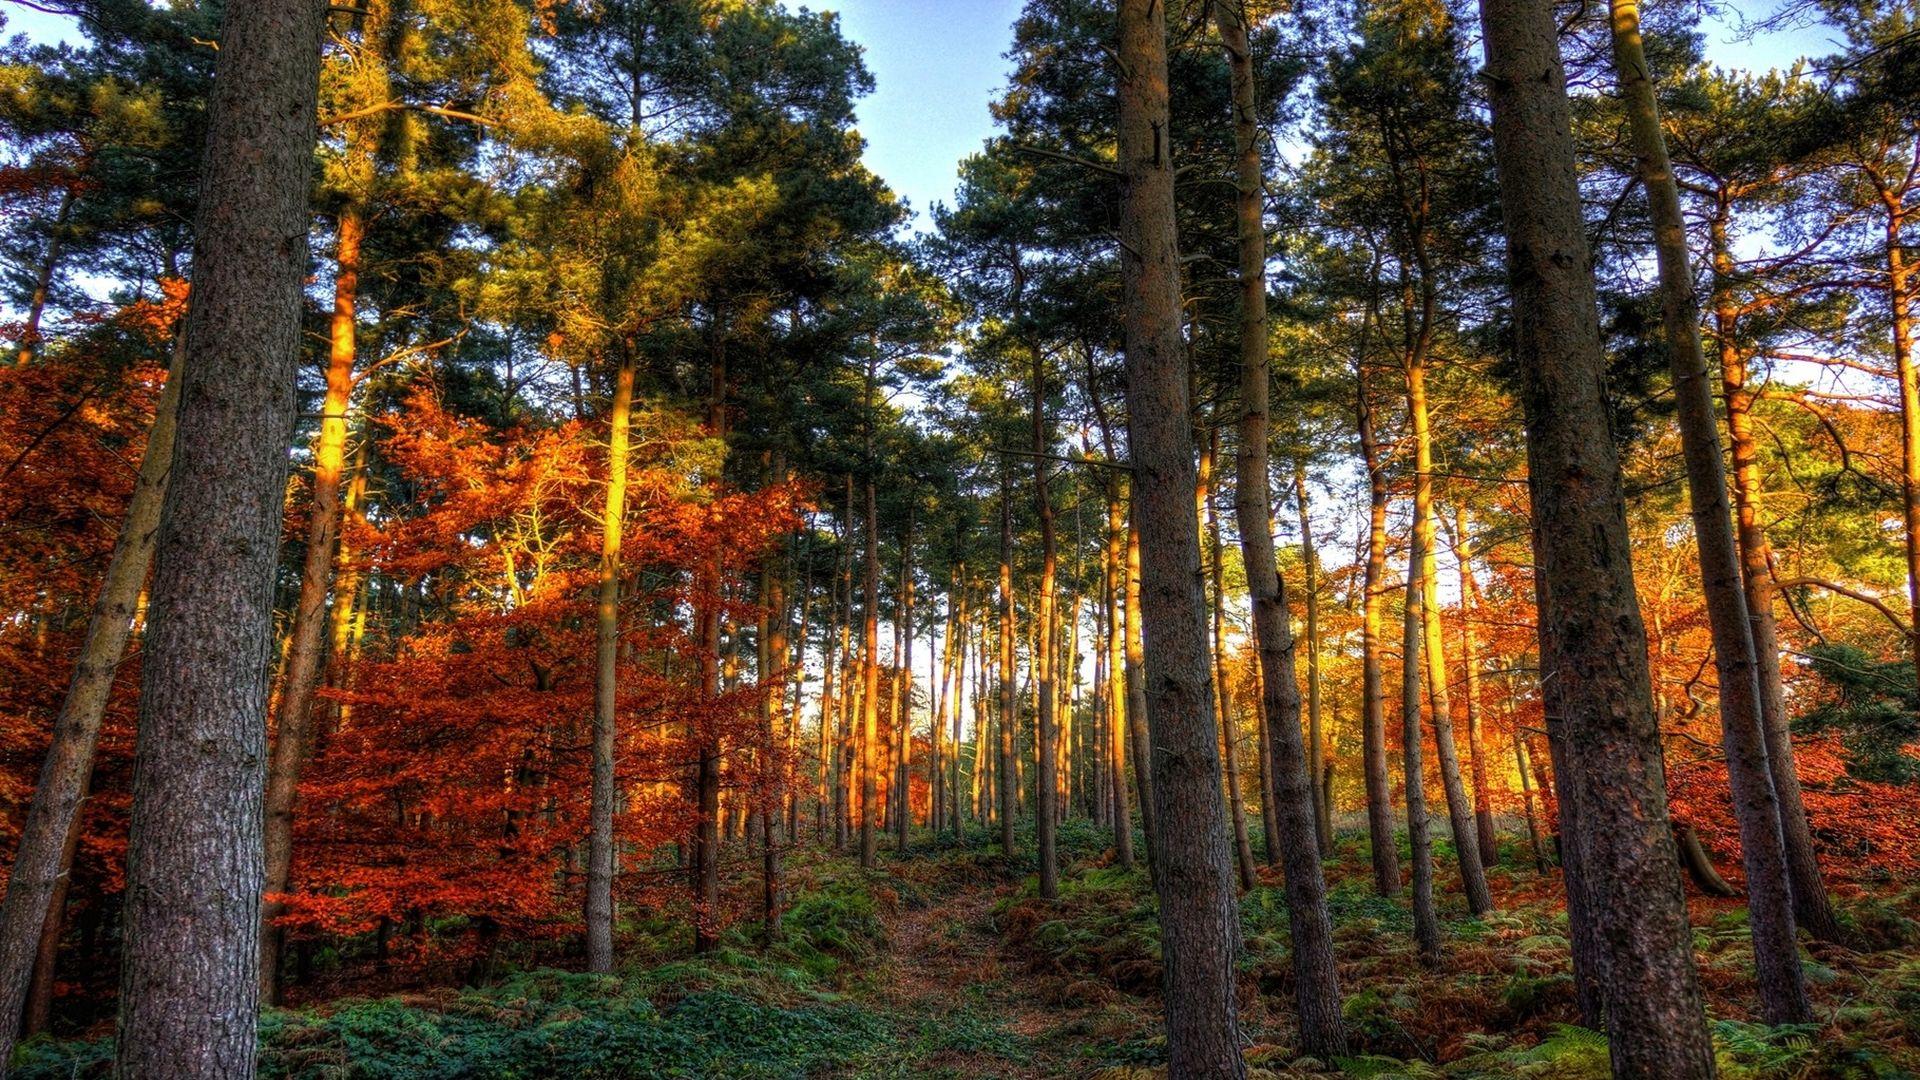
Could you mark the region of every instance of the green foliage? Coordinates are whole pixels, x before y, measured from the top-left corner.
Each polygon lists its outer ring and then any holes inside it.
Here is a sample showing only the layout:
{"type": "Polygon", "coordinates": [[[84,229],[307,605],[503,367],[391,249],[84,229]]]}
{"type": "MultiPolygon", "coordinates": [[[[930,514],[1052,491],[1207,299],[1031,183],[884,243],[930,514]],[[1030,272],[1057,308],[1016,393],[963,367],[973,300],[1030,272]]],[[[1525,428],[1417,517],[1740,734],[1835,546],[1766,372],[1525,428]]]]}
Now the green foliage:
{"type": "Polygon", "coordinates": [[[1795,725],[1804,732],[1839,731],[1848,754],[1847,769],[1850,775],[1865,781],[1906,784],[1920,780],[1920,760],[1906,751],[1920,736],[1920,711],[1916,707],[1915,671],[1907,660],[1879,661],[1855,646],[1822,642],[1809,648],[1814,673],[1834,692],[1834,698],[1804,713],[1795,725]]]}

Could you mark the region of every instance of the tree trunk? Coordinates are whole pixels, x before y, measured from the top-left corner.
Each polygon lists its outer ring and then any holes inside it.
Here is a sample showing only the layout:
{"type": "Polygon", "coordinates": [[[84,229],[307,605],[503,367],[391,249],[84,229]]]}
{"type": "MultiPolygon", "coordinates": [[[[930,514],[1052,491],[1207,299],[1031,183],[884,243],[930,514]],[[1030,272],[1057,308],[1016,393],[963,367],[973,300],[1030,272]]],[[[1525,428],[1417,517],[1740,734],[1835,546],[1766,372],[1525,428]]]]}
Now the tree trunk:
{"type": "Polygon", "coordinates": [[[1037,717],[1036,841],[1039,864],[1039,892],[1042,899],[1057,899],[1059,890],[1057,844],[1057,824],[1060,817],[1057,706],[1055,655],[1057,627],[1057,555],[1056,532],[1048,471],[1051,440],[1045,413],[1045,388],[1044,351],[1032,348],[1031,414],[1035,502],[1040,530],[1042,567],[1036,606],[1035,641],[1033,663],[1038,699],[1037,717]]]}
{"type": "Polygon", "coordinates": [[[1399,894],[1402,884],[1394,826],[1386,740],[1384,686],[1381,657],[1387,535],[1388,490],[1383,456],[1374,434],[1371,401],[1365,387],[1364,359],[1357,370],[1358,426],[1369,487],[1369,530],[1367,536],[1362,607],[1362,709],[1363,769],[1366,788],[1371,860],[1376,891],[1387,898],[1399,894]]]}
{"type": "Polygon", "coordinates": [[[1603,394],[1605,359],[1598,321],[1597,297],[1575,169],[1570,110],[1552,6],[1544,0],[1481,0],[1495,146],[1511,272],[1516,351],[1525,413],[1539,575],[1545,586],[1540,622],[1548,715],[1561,715],[1567,770],[1560,773],[1559,790],[1577,811],[1576,850],[1586,901],[1569,916],[1596,922],[1600,980],[1609,988],[1606,1015],[1615,1077],[1711,1078],[1714,1069],[1665,802],[1664,766],[1653,712],[1645,633],[1633,584],[1620,466],[1603,394]]]}
{"type": "Polygon", "coordinates": [[[1296,461],[1295,490],[1300,525],[1307,641],[1308,729],[1308,763],[1315,824],[1320,853],[1323,858],[1331,855],[1333,843],[1331,789],[1325,778],[1330,777],[1332,762],[1323,726],[1318,593],[1320,580],[1319,564],[1311,525],[1309,495],[1304,464],[1296,461]]]}
{"type": "Polygon", "coordinates": [[[880,733],[878,724],[880,672],[879,639],[879,594],[880,580],[876,486],[870,473],[865,484],[865,586],[863,675],[864,679],[860,748],[861,796],[859,830],[861,867],[871,870],[876,864],[879,805],[878,788],[880,733]]]}
{"type": "Polygon", "coordinates": [[[1218,426],[1214,427],[1200,458],[1196,491],[1197,519],[1206,537],[1206,566],[1210,576],[1211,672],[1215,725],[1220,734],[1220,750],[1225,778],[1225,800],[1228,809],[1235,863],[1241,890],[1250,891],[1257,885],[1247,825],[1233,711],[1229,700],[1225,670],[1224,607],[1224,554],[1217,514],[1211,497],[1213,470],[1218,453],[1218,426]]]}
{"type": "MultiPolygon", "coordinates": [[[[780,937],[782,907],[784,902],[781,859],[784,786],[775,725],[781,713],[787,673],[774,667],[789,662],[789,617],[785,575],[780,568],[771,566],[763,571],[763,631],[758,636],[761,654],[758,675],[763,684],[760,771],[760,811],[762,859],[762,921],[766,941],[770,946],[780,937]]],[[[772,480],[777,484],[786,482],[784,459],[776,454],[772,480]]]]}
{"type": "Polygon", "coordinates": [[[615,851],[614,820],[618,798],[616,771],[620,575],[635,367],[631,351],[623,353],[610,410],[609,477],[606,492],[596,610],[596,665],[586,917],[589,972],[611,974],[614,961],[613,948],[615,851]]]}
{"type": "MultiPolygon", "coordinates": [[[[1259,657],[1262,721],[1267,726],[1276,818],[1288,901],[1295,991],[1304,1051],[1327,1059],[1347,1050],[1312,792],[1318,786],[1317,765],[1305,759],[1290,621],[1274,552],[1269,481],[1270,382],[1264,206],[1265,177],[1250,34],[1243,5],[1215,5],[1216,24],[1229,60],[1236,151],[1235,196],[1240,311],[1240,415],[1237,433],[1235,511],[1251,604],[1254,643],[1259,657]]],[[[1176,333],[1167,363],[1178,356],[1176,333]]]]}
{"type": "Polygon", "coordinates": [[[1746,361],[1738,341],[1738,317],[1730,290],[1736,269],[1727,235],[1724,204],[1717,208],[1711,231],[1715,282],[1714,313],[1732,465],[1737,535],[1767,746],[1767,759],[1777,796],[1797,924],[1817,939],[1834,942],[1842,936],[1815,852],[1798,774],[1782,680],[1772,581],[1771,550],[1763,525],[1764,493],[1752,409],[1756,395],[1748,385],[1746,361]]]}
{"type": "Polygon", "coordinates": [[[1129,518],[1125,611],[1126,691],[1125,713],[1128,729],[1150,874],[1157,875],[1158,818],[1152,788],[1152,742],[1148,727],[1145,675],[1139,522],[1137,502],[1129,518]]]}
{"type": "Polygon", "coordinates": [[[1188,1080],[1244,1077],[1234,980],[1239,933],[1220,787],[1220,765],[1212,713],[1199,543],[1190,503],[1196,482],[1182,312],[1169,115],[1165,10],[1158,0],[1120,0],[1118,11],[1120,217],[1130,453],[1140,540],[1146,670],[1143,680],[1155,757],[1153,793],[1160,828],[1155,860],[1165,958],[1164,997],[1170,1074],[1188,1080]]]}
{"type": "Polygon", "coordinates": [[[1685,221],[1641,37],[1638,0],[1611,0],[1613,53],[1634,142],[1637,171],[1648,196],[1655,231],[1663,321],[1687,473],[1690,502],[1720,687],[1720,723],[1736,817],[1740,830],[1751,928],[1763,1015],[1772,1024],[1808,1022],[1812,1016],[1801,967],[1779,806],[1769,767],[1751,631],[1727,493],[1726,477],[1700,332],[1700,312],[1694,286],[1685,221]]]}
{"type": "Polygon", "coordinates": [[[327,604],[341,519],[348,414],[354,383],[358,284],[365,227],[361,206],[355,201],[339,213],[334,300],[329,329],[329,353],[319,435],[315,442],[311,500],[300,589],[289,633],[268,769],[265,802],[265,899],[261,932],[261,991],[269,1002],[278,1003],[280,995],[279,964],[285,933],[276,923],[285,905],[274,898],[288,892],[299,781],[311,749],[312,702],[323,673],[327,604]]]}
{"type": "Polygon", "coordinates": [[[1447,661],[1441,615],[1435,546],[1436,524],[1432,493],[1433,483],[1432,441],[1425,385],[1425,355],[1416,355],[1407,368],[1409,414],[1415,457],[1414,531],[1421,558],[1414,572],[1420,577],[1427,686],[1438,768],[1443,785],[1462,883],[1471,912],[1478,917],[1492,910],[1492,901],[1479,851],[1472,807],[1464,788],[1454,734],[1447,661]]]}
{"type": "Polygon", "coordinates": [[[1430,818],[1425,796],[1420,691],[1422,655],[1423,616],[1422,541],[1416,528],[1410,539],[1406,600],[1403,626],[1402,717],[1404,790],[1407,809],[1415,940],[1422,964],[1436,967],[1442,957],[1442,938],[1435,907],[1433,865],[1430,841],[1430,818]]]}
{"type": "Polygon", "coordinates": [[[912,677],[914,589],[912,552],[913,524],[910,513],[907,531],[903,534],[899,591],[900,614],[896,634],[905,644],[899,651],[895,696],[899,721],[895,732],[896,758],[895,765],[896,811],[895,830],[896,852],[906,854],[912,816],[910,781],[911,771],[912,677]]]}
{"type": "Polygon", "coordinates": [[[1015,683],[1015,634],[1011,568],[1013,539],[1010,482],[1004,471],[1001,478],[1001,534],[999,576],[998,734],[999,752],[997,772],[1002,853],[1010,860],[1015,853],[1014,824],[1017,796],[1016,751],[1014,733],[1017,722],[1017,701],[1015,683]]]}
{"type": "Polygon", "coordinates": [[[10,1061],[23,1005],[28,997],[44,927],[66,887],[85,800],[89,790],[100,729],[118,667],[132,633],[153,552],[172,461],[185,353],[183,336],[176,338],[169,375],[157,402],[135,487],[90,618],[87,633],[52,733],[52,739],[23,824],[0,912],[0,1066],[10,1061]]]}
{"type": "Polygon", "coordinates": [[[1108,623],[1106,665],[1108,716],[1107,735],[1113,824],[1117,863],[1124,869],[1132,869],[1135,863],[1132,830],[1132,810],[1126,773],[1129,711],[1126,671],[1124,612],[1126,526],[1119,479],[1111,478],[1107,485],[1107,528],[1104,584],[1108,623]]]}
{"type": "Polygon", "coordinates": [[[228,11],[223,21],[195,229],[195,259],[173,471],[161,515],[150,596],[128,854],[116,1075],[134,1080],[152,1077],[252,1077],[257,1033],[264,769],[274,590],[295,394],[324,5],[310,0],[260,0],[228,11]]]}
{"type": "Polygon", "coordinates": [[[1481,672],[1472,620],[1480,605],[1479,585],[1473,571],[1473,551],[1465,509],[1456,506],[1454,529],[1456,560],[1461,597],[1460,609],[1464,699],[1469,761],[1473,785],[1473,803],[1479,849],[1483,866],[1492,866],[1500,860],[1491,804],[1481,719],[1481,672]]]}
{"type": "Polygon", "coordinates": [[[77,176],[63,190],[36,275],[20,337],[20,346],[16,355],[16,365],[24,366],[33,362],[41,335],[40,329],[58,268],[73,207],[78,197],[79,185],[77,176]]]}

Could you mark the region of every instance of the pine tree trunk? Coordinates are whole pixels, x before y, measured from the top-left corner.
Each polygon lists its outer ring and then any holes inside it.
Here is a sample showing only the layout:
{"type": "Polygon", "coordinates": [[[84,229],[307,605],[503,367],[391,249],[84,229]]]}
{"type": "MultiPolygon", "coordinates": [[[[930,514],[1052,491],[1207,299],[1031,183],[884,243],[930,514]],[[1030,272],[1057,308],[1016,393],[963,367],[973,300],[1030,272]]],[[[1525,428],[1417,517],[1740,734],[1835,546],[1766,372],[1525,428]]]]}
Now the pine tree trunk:
{"type": "Polygon", "coordinates": [[[1048,472],[1051,439],[1045,413],[1046,386],[1043,350],[1032,348],[1031,415],[1035,503],[1040,531],[1042,566],[1035,611],[1033,665],[1038,701],[1036,720],[1036,842],[1039,865],[1039,892],[1042,899],[1057,899],[1059,890],[1057,843],[1057,824],[1060,816],[1059,791],[1056,658],[1057,610],[1057,550],[1055,521],[1048,472]]]}
{"type": "Polygon", "coordinates": [[[635,366],[630,351],[622,356],[610,410],[609,477],[606,492],[596,610],[596,665],[586,917],[589,972],[611,974],[614,962],[613,948],[615,851],[614,818],[618,801],[616,766],[618,707],[619,591],[635,366]]]}
{"type": "Polygon", "coordinates": [[[329,355],[319,434],[313,448],[312,491],[300,588],[289,633],[270,756],[265,799],[265,900],[261,933],[261,976],[263,997],[276,1004],[280,996],[279,965],[285,934],[276,923],[285,905],[273,898],[288,892],[299,781],[311,750],[312,701],[323,674],[327,604],[341,520],[347,424],[354,382],[358,285],[365,227],[361,206],[355,201],[338,216],[334,304],[329,327],[329,355]]]}
{"type": "Polygon", "coordinates": [[[1432,441],[1426,392],[1424,355],[1417,354],[1407,368],[1409,411],[1415,457],[1414,531],[1421,558],[1414,572],[1420,577],[1427,686],[1438,768],[1443,785],[1459,869],[1471,913],[1480,917],[1493,909],[1479,850],[1472,806],[1465,791],[1454,734],[1448,670],[1438,591],[1437,559],[1435,550],[1436,522],[1432,494],[1432,441]]]}
{"type": "Polygon", "coordinates": [[[295,396],[324,5],[310,0],[259,0],[226,12],[211,99],[195,236],[196,253],[172,476],[163,504],[150,595],[128,855],[116,1075],[129,1079],[253,1076],[257,1031],[264,771],[274,589],[295,396]]]}
{"type": "Polygon", "coordinates": [[[1727,233],[1726,204],[1717,205],[1711,228],[1715,286],[1714,314],[1732,466],[1737,534],[1767,742],[1768,762],[1778,799],[1797,924],[1820,941],[1837,941],[1842,936],[1816,855],[1796,764],[1782,679],[1772,580],[1771,549],[1762,524],[1764,495],[1752,409],[1756,395],[1748,385],[1746,360],[1738,341],[1738,316],[1730,289],[1736,270],[1727,233]]]}
{"type": "Polygon", "coordinates": [[[1700,312],[1694,286],[1685,221],[1641,37],[1638,0],[1610,0],[1613,54],[1633,138],[1637,171],[1648,196],[1655,232],[1661,306],[1688,482],[1689,497],[1720,686],[1720,723],[1735,811],[1740,830],[1750,921],[1763,1015],[1772,1024],[1807,1022],[1812,1018],[1801,966],[1779,806],[1769,765],[1751,629],[1727,493],[1726,477],[1700,332],[1700,312]]]}
{"type": "Polygon", "coordinates": [[[899,721],[895,731],[895,803],[896,811],[895,830],[896,852],[906,854],[912,816],[910,781],[911,771],[912,677],[914,589],[912,553],[913,541],[913,523],[910,515],[907,531],[903,534],[899,591],[900,620],[895,632],[905,643],[899,651],[895,696],[899,721]]]}
{"type": "Polygon", "coordinates": [[[78,198],[79,186],[77,180],[64,187],[36,274],[20,336],[20,345],[14,362],[23,367],[33,361],[41,336],[40,330],[59,264],[73,207],[78,198]]]}
{"type": "Polygon", "coordinates": [[[1403,764],[1405,799],[1407,808],[1415,940],[1422,963],[1430,967],[1438,965],[1442,955],[1442,938],[1435,907],[1434,876],[1430,836],[1430,818],[1425,794],[1420,692],[1422,653],[1424,590],[1419,568],[1424,554],[1418,529],[1411,535],[1403,631],[1402,708],[1403,764]]]}
{"type": "Polygon", "coordinates": [[[1264,205],[1265,182],[1253,57],[1244,5],[1227,3],[1214,6],[1216,25],[1229,60],[1236,151],[1235,200],[1240,308],[1240,373],[1241,413],[1237,427],[1235,511],[1252,610],[1253,637],[1260,661],[1261,721],[1267,727],[1274,809],[1289,909],[1296,1000],[1305,1052],[1327,1058],[1347,1051],[1322,868],[1314,793],[1319,786],[1317,761],[1309,760],[1302,742],[1299,695],[1290,622],[1274,552],[1269,482],[1270,382],[1264,205]]]}
{"type": "Polygon", "coordinates": [[[1356,373],[1358,380],[1358,428],[1369,485],[1369,526],[1364,569],[1362,611],[1362,710],[1363,770],[1366,788],[1370,849],[1376,893],[1385,897],[1396,896],[1403,887],[1394,826],[1386,740],[1384,682],[1381,657],[1387,535],[1388,490],[1382,454],[1373,432],[1371,401],[1365,385],[1364,361],[1356,373]]]}
{"type": "Polygon", "coordinates": [[[1160,833],[1156,840],[1156,878],[1165,956],[1164,997],[1170,1074],[1188,1080],[1243,1077],[1234,975],[1239,939],[1210,688],[1199,541],[1191,504],[1196,479],[1182,313],[1169,115],[1165,12],[1159,0],[1120,0],[1118,7],[1120,213],[1129,440],[1140,545],[1145,670],[1143,680],[1154,750],[1153,791],[1160,833]]]}
{"type": "Polygon", "coordinates": [[[1473,804],[1479,848],[1483,866],[1493,866],[1500,860],[1491,803],[1481,718],[1481,675],[1477,644],[1472,621],[1480,606],[1479,586],[1473,570],[1474,553],[1464,509],[1456,507],[1454,530],[1456,560],[1461,597],[1460,605],[1464,701],[1470,771],[1473,784],[1473,804]]]}
{"type": "Polygon", "coordinates": [[[170,372],[158,400],[135,486],[103,580],[22,828],[0,911],[0,1065],[10,1061],[23,1005],[29,998],[44,925],[52,917],[68,881],[84,803],[89,790],[100,730],[119,664],[131,636],[152,557],[173,455],[185,351],[183,337],[176,338],[170,372]]]}
{"type": "Polygon", "coordinates": [[[859,752],[861,801],[859,823],[860,859],[862,868],[871,869],[876,865],[879,806],[878,780],[880,765],[879,697],[880,693],[879,618],[880,565],[879,560],[876,485],[870,474],[865,482],[865,552],[863,694],[859,752]]]}
{"type": "Polygon", "coordinates": [[[1152,782],[1152,745],[1148,726],[1145,675],[1139,522],[1137,502],[1129,519],[1127,557],[1125,651],[1126,717],[1139,801],[1150,876],[1157,875],[1158,822],[1152,782]]]}
{"type": "Polygon", "coordinates": [[[1135,863],[1132,830],[1132,809],[1127,779],[1129,702],[1126,675],[1124,612],[1126,526],[1118,478],[1107,482],[1107,530],[1103,589],[1107,603],[1106,667],[1108,714],[1107,734],[1113,827],[1117,862],[1124,869],[1132,869],[1135,863]]]}
{"type": "Polygon", "coordinates": [[[1215,726],[1219,734],[1221,762],[1225,776],[1225,800],[1229,815],[1235,865],[1241,890],[1250,892],[1257,883],[1248,832],[1233,712],[1228,696],[1225,670],[1224,607],[1224,554],[1217,514],[1211,497],[1214,465],[1218,455],[1218,426],[1214,426],[1200,457],[1196,492],[1197,520],[1203,530],[1206,545],[1205,562],[1209,577],[1210,651],[1210,670],[1215,726]]]}
{"type": "Polygon", "coordinates": [[[1571,116],[1552,5],[1544,0],[1481,0],[1495,146],[1511,272],[1516,349],[1527,429],[1539,579],[1544,583],[1541,630],[1547,714],[1560,717],[1565,760],[1558,787],[1577,814],[1572,838],[1585,902],[1570,908],[1571,918],[1595,923],[1599,980],[1608,987],[1606,1017],[1615,1077],[1685,1080],[1715,1072],[1665,801],[1664,771],[1646,658],[1646,639],[1633,582],[1619,459],[1609,427],[1596,291],[1576,175],[1571,116]]]}
{"type": "Polygon", "coordinates": [[[1323,721],[1319,621],[1319,565],[1311,526],[1309,494],[1303,462],[1295,462],[1295,493],[1300,526],[1307,642],[1307,667],[1308,763],[1315,824],[1320,853],[1324,859],[1332,853],[1333,837],[1330,785],[1323,779],[1331,774],[1332,757],[1328,750],[1323,721]]]}

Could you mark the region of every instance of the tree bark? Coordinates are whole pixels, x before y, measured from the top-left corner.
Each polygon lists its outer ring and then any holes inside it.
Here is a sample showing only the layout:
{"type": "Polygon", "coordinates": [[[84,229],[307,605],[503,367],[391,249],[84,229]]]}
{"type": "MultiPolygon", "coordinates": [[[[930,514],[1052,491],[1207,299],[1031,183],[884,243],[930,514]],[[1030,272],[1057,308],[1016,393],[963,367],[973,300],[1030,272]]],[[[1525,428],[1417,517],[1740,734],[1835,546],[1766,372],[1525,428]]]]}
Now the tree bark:
{"type": "Polygon", "coordinates": [[[1316,828],[1322,858],[1331,855],[1333,841],[1330,779],[1332,762],[1323,726],[1319,620],[1319,565],[1312,530],[1304,464],[1296,461],[1295,488],[1301,534],[1308,657],[1308,760],[1316,828]]]}
{"type": "Polygon", "coordinates": [[[1402,708],[1403,764],[1405,799],[1407,809],[1415,938],[1421,962],[1430,967],[1437,966],[1442,957],[1442,938],[1435,907],[1434,876],[1430,837],[1430,818],[1425,795],[1420,691],[1422,654],[1424,584],[1419,569],[1423,562],[1422,540],[1416,528],[1410,539],[1403,635],[1402,708]]]}
{"type": "Polygon", "coordinates": [[[1812,1019],[1799,954],[1780,810],[1769,766],[1754,647],[1729,503],[1725,471],[1700,331],[1700,310],[1694,286],[1685,220],[1641,36],[1638,0],[1610,0],[1614,62],[1627,108],[1638,174],[1647,193],[1655,230],[1662,315],[1687,474],[1690,503],[1720,687],[1720,724],[1736,818],[1740,828],[1750,921],[1763,1015],[1771,1024],[1800,1023],[1812,1019]]]}
{"type": "Polygon", "coordinates": [[[626,353],[619,366],[610,412],[609,464],[596,605],[596,662],[586,915],[589,972],[612,974],[614,961],[613,948],[615,851],[614,820],[618,798],[616,771],[618,708],[619,594],[635,366],[631,353],[626,353]]]}
{"type": "Polygon", "coordinates": [[[1043,349],[1032,348],[1031,415],[1035,501],[1040,530],[1042,567],[1036,604],[1035,644],[1033,662],[1038,701],[1037,720],[1036,841],[1039,864],[1039,892],[1042,899],[1057,899],[1059,891],[1057,827],[1060,816],[1059,737],[1055,654],[1058,619],[1056,601],[1058,560],[1054,514],[1049,478],[1050,460],[1045,456],[1052,446],[1045,413],[1046,382],[1043,349]]]}
{"type": "Polygon", "coordinates": [[[1797,770],[1782,679],[1774,599],[1771,548],[1763,526],[1764,491],[1752,411],[1756,395],[1748,385],[1747,363],[1738,341],[1738,316],[1730,289],[1736,270],[1727,233],[1725,201],[1717,206],[1710,230],[1714,265],[1714,316],[1732,464],[1737,536],[1767,744],[1767,758],[1777,796],[1797,924],[1820,941],[1838,941],[1842,936],[1817,858],[1797,770]]]}
{"type": "Polygon", "coordinates": [[[1576,175],[1570,109],[1552,5],[1544,0],[1481,0],[1495,146],[1512,283],[1516,349],[1525,414],[1539,576],[1545,584],[1540,620],[1547,713],[1560,715],[1566,753],[1558,787],[1577,812],[1575,847],[1586,899],[1569,916],[1596,924],[1600,980],[1608,987],[1606,1020],[1616,1078],[1711,1078],[1714,1068],[1665,801],[1664,765],[1653,711],[1645,633],[1634,588],[1620,467],[1603,392],[1605,360],[1598,321],[1597,297],[1576,175]]]}
{"type": "Polygon", "coordinates": [[[1374,433],[1372,408],[1365,382],[1363,346],[1361,366],[1357,370],[1358,427],[1369,488],[1369,525],[1363,582],[1362,619],[1362,709],[1363,769],[1366,788],[1370,848],[1375,888],[1379,895],[1389,897],[1399,894],[1402,882],[1394,825],[1386,742],[1384,684],[1381,657],[1381,631],[1387,540],[1388,490],[1383,456],[1374,433]]]}
{"type": "Polygon", "coordinates": [[[1119,479],[1110,477],[1107,486],[1107,528],[1104,584],[1108,623],[1106,664],[1108,715],[1107,735],[1113,824],[1117,863],[1124,869],[1132,869],[1135,863],[1131,802],[1127,778],[1129,705],[1127,692],[1124,613],[1126,527],[1119,479]]]}
{"type": "Polygon", "coordinates": [[[1242,891],[1251,891],[1257,883],[1247,824],[1233,711],[1229,698],[1225,670],[1224,607],[1224,553],[1217,513],[1211,497],[1213,470],[1218,454],[1218,429],[1216,425],[1200,457],[1196,493],[1197,519],[1205,533],[1206,565],[1210,580],[1211,672],[1215,722],[1220,735],[1221,758],[1225,775],[1225,794],[1239,884],[1242,891]]]}
{"type": "Polygon", "coordinates": [[[1164,996],[1170,1075],[1192,1080],[1243,1077],[1234,975],[1239,938],[1222,800],[1217,738],[1213,725],[1199,543],[1190,502],[1196,483],[1182,311],[1169,114],[1165,11],[1159,0],[1120,0],[1118,7],[1120,234],[1130,450],[1140,542],[1145,656],[1144,687],[1153,745],[1153,794],[1159,826],[1155,860],[1165,963],[1164,996]]]}
{"type": "Polygon", "coordinates": [[[1492,901],[1480,856],[1472,806],[1465,791],[1453,728],[1448,668],[1438,592],[1431,428],[1425,385],[1425,356],[1422,348],[1407,367],[1409,414],[1415,460],[1414,534],[1422,557],[1413,572],[1420,576],[1426,675],[1437,763],[1443,786],[1462,884],[1472,913],[1478,917],[1492,910],[1492,901]]]}
{"type": "Polygon", "coordinates": [[[310,0],[262,0],[227,11],[208,112],[208,133],[195,228],[195,262],[172,476],[163,504],[150,597],[129,843],[116,1075],[129,1078],[253,1076],[257,1032],[264,770],[274,588],[295,394],[324,5],[310,0]]]}
{"type": "Polygon", "coordinates": [[[998,708],[997,717],[999,752],[997,771],[1002,854],[1011,861],[1015,853],[1014,824],[1017,796],[1016,752],[1014,733],[1017,722],[1017,702],[1015,686],[1015,639],[1012,564],[1013,537],[1010,482],[1004,471],[1001,480],[1001,534],[999,571],[998,708]]]}
{"type": "Polygon", "coordinates": [[[1464,509],[1456,506],[1453,532],[1461,598],[1460,606],[1464,701],[1470,771],[1473,785],[1473,804],[1479,848],[1483,866],[1492,866],[1500,860],[1491,804],[1481,717],[1481,675],[1477,643],[1471,622],[1480,607],[1479,585],[1473,571],[1474,550],[1468,531],[1468,520],[1464,509]]]}
{"type": "Polygon", "coordinates": [[[880,670],[879,641],[879,599],[880,577],[876,485],[870,473],[865,484],[865,557],[863,691],[860,746],[861,796],[859,830],[861,867],[871,870],[876,864],[879,805],[878,786],[880,735],[878,722],[880,670]]]}
{"type": "Polygon", "coordinates": [[[23,1005],[27,1001],[45,924],[55,918],[68,881],[102,723],[118,668],[130,639],[153,552],[173,454],[185,352],[183,337],[176,339],[169,375],[157,402],[135,487],[90,618],[86,636],[53,728],[52,739],[23,824],[0,913],[0,1071],[10,1062],[23,1005]]]}
{"type": "Polygon", "coordinates": [[[1333,949],[1312,792],[1318,787],[1317,764],[1307,761],[1300,725],[1300,704],[1289,615],[1275,557],[1269,489],[1270,376],[1264,205],[1265,178],[1252,51],[1245,6],[1237,2],[1215,5],[1215,19],[1229,62],[1236,150],[1235,195],[1240,316],[1240,370],[1241,412],[1237,433],[1235,511],[1251,602],[1254,643],[1259,655],[1262,721],[1267,726],[1274,800],[1289,910],[1296,1001],[1305,1052],[1327,1058],[1346,1052],[1338,976],[1333,949]]]}

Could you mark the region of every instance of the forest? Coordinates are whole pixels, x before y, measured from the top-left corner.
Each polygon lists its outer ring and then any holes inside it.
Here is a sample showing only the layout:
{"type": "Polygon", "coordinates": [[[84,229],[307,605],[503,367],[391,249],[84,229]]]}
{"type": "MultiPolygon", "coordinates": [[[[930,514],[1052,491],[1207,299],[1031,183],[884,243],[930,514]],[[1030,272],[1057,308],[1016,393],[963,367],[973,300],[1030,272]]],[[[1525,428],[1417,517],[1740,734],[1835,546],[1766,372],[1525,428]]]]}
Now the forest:
{"type": "Polygon", "coordinates": [[[1912,1080],[1920,1057],[1920,2],[1897,0],[1025,0],[991,107],[995,133],[959,164],[953,198],[916,208],[868,166],[857,110],[877,84],[840,16],[776,0],[13,0],[75,28],[63,42],[14,33],[0,52],[0,1078],[420,1080],[898,1077],[1912,1080]],[[1805,53],[1779,68],[1709,61],[1708,22],[1805,53]]]}

